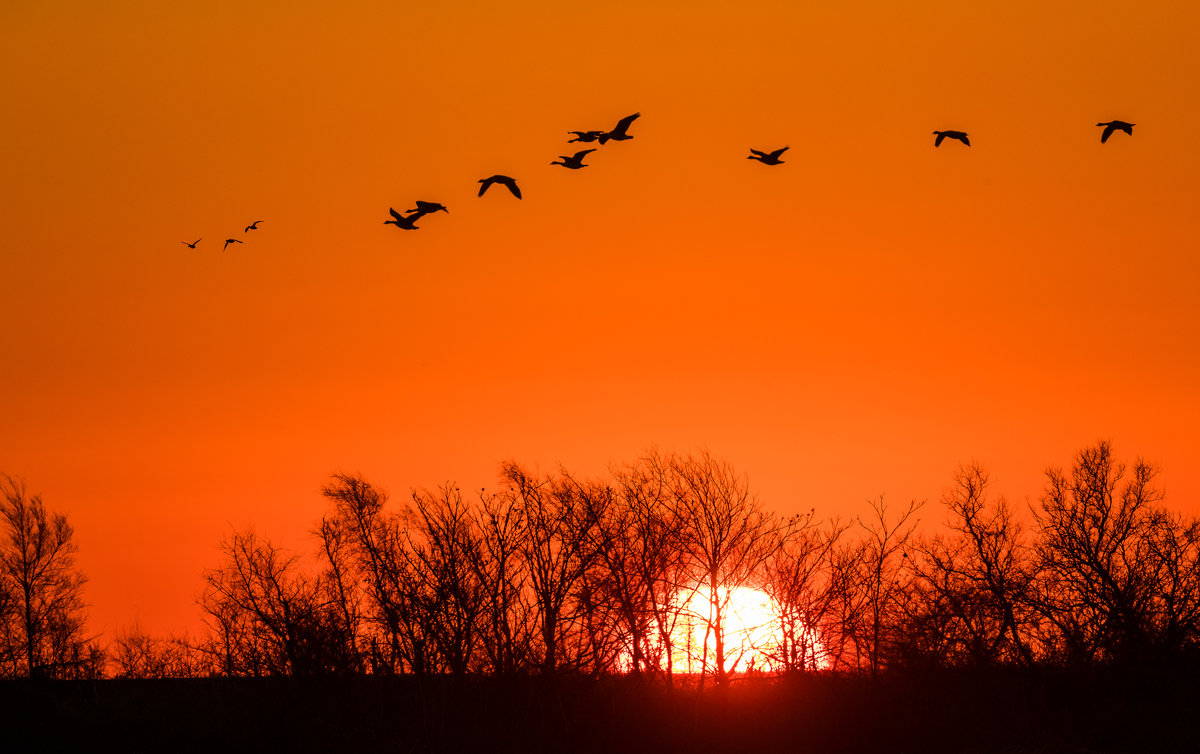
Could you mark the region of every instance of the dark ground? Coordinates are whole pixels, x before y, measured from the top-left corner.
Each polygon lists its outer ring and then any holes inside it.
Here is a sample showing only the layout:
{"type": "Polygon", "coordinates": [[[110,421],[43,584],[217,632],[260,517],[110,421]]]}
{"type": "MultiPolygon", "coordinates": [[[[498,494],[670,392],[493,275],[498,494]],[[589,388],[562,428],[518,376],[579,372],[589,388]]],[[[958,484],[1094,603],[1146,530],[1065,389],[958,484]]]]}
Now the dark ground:
{"type": "Polygon", "coordinates": [[[1200,752],[1200,674],[1177,669],[1159,673],[1030,671],[950,672],[896,675],[879,681],[821,676],[784,680],[739,680],[727,691],[674,690],[628,678],[601,679],[524,677],[452,679],[382,678],[111,680],[88,682],[0,682],[1,751],[255,751],[704,752],[1013,752],[1200,752]]]}

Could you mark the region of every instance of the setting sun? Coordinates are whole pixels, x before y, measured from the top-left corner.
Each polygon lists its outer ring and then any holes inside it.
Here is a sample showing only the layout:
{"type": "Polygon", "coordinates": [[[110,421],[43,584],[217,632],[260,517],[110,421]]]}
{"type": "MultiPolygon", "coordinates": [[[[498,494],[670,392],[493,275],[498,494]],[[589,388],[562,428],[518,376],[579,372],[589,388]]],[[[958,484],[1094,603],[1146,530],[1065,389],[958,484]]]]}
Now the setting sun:
{"type": "MultiPolygon", "coordinates": [[[[724,591],[725,602],[722,608],[722,619],[725,629],[727,669],[731,673],[765,669],[771,665],[771,653],[779,644],[777,612],[768,596],[762,591],[746,586],[724,591]]],[[[672,663],[682,673],[700,673],[711,664],[715,646],[715,637],[712,629],[713,609],[705,591],[697,590],[687,602],[687,608],[673,636],[676,648],[672,663]]]]}

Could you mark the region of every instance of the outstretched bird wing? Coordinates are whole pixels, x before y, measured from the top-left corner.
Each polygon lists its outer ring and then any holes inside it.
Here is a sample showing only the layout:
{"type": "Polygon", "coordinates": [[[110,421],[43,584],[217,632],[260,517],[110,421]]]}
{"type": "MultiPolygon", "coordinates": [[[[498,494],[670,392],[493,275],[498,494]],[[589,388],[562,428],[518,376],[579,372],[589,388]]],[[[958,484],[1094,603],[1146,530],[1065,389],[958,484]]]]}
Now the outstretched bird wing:
{"type": "Polygon", "coordinates": [[[479,183],[481,184],[478,194],[479,197],[482,197],[487,190],[494,181],[490,178],[486,179],[480,179],[479,183]]]}
{"type": "Polygon", "coordinates": [[[935,147],[939,147],[946,135],[945,132],[939,132],[935,141],[935,147]]]}
{"type": "Polygon", "coordinates": [[[786,146],[771,153],[770,153],[769,157],[772,159],[777,159],[786,151],[791,147],[786,146]]]}
{"type": "Polygon", "coordinates": [[[759,158],[765,158],[769,155],[765,152],[751,148],[750,150],[753,154],[759,158]]]}
{"type": "Polygon", "coordinates": [[[625,136],[628,128],[634,120],[640,117],[640,112],[621,119],[616,126],[609,134],[611,136],[625,136]]]}
{"type": "Polygon", "coordinates": [[[511,178],[507,178],[504,183],[511,192],[516,198],[521,199],[522,195],[520,190],[515,180],[511,178]]]}
{"type": "Polygon", "coordinates": [[[581,162],[584,157],[588,154],[597,150],[593,148],[579,151],[574,154],[570,159],[581,162]]]}
{"type": "Polygon", "coordinates": [[[1101,142],[1105,143],[1116,129],[1115,125],[1111,124],[1107,124],[1101,136],[1101,142]]]}
{"type": "Polygon", "coordinates": [[[968,138],[967,134],[963,133],[958,139],[963,142],[966,146],[971,146],[970,142],[968,138]]]}

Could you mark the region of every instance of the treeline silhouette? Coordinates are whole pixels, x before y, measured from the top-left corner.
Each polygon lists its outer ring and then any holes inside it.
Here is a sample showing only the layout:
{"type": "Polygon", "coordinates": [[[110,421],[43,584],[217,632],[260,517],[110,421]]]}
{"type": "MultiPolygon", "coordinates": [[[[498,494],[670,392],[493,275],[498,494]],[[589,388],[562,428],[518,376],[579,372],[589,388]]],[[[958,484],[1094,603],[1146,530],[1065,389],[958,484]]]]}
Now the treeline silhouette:
{"type": "Polygon", "coordinates": [[[444,751],[614,751],[1186,751],[1194,748],[1200,602],[1200,523],[1167,510],[1151,464],[1117,462],[1107,441],[1081,450],[1068,468],[1049,468],[1040,499],[1018,509],[993,492],[979,465],[961,467],[940,505],[871,503],[865,516],[845,520],[776,515],[751,494],[746,477],[710,454],[653,453],[588,481],[562,470],[544,474],[505,462],[498,488],[418,490],[400,506],[359,474],[336,474],[323,489],[329,510],[313,527],[315,553],[292,555],[250,531],[234,532],[223,542],[221,560],[204,573],[200,604],[208,629],[203,636],[155,636],[131,627],[106,643],[88,634],[71,526],[14,478],[0,477],[0,674],[0,714],[20,751],[58,751],[112,744],[128,750],[225,751],[386,749],[444,751]],[[735,597],[751,588],[770,598],[760,626],[746,627],[735,597]]]}
{"type": "MultiPolygon", "coordinates": [[[[210,632],[202,639],[151,637],[136,628],[117,636],[107,649],[108,668],[117,677],[397,675],[630,675],[663,683],[726,687],[734,677],[831,673],[874,677],[893,670],[1018,668],[1165,667],[1195,660],[1200,639],[1200,522],[1167,510],[1155,467],[1140,460],[1128,466],[1115,460],[1109,441],[1079,451],[1069,468],[1049,468],[1041,498],[1025,512],[992,493],[987,473],[978,464],[960,468],[938,511],[917,501],[895,507],[880,497],[862,518],[819,520],[815,511],[787,518],[766,510],[731,465],[706,453],[687,455],[654,452],[599,479],[581,479],[563,470],[542,475],[510,462],[502,465],[500,487],[467,492],[453,485],[417,491],[402,505],[390,505],[387,494],[358,474],[336,474],[323,490],[330,510],[314,527],[318,554],[308,562],[250,531],[235,532],[222,543],[222,562],[206,572],[200,605],[210,632]],[[771,613],[752,631],[729,619],[733,596],[748,586],[770,597],[771,613]]],[[[21,674],[21,660],[10,649],[7,674],[21,674]]]]}

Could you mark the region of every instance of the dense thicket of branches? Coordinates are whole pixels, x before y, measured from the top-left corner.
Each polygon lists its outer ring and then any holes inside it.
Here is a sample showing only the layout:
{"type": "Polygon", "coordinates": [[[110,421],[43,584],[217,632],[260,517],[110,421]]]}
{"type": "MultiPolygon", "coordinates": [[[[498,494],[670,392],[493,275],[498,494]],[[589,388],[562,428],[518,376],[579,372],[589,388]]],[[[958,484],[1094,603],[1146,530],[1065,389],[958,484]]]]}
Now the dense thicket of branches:
{"type": "Polygon", "coordinates": [[[1049,468],[1042,498],[1026,513],[991,495],[989,476],[978,464],[960,468],[942,502],[945,517],[930,535],[917,531],[922,503],[893,507],[882,498],[870,503],[869,515],[850,521],[818,521],[815,511],[785,519],[764,509],[742,475],[712,455],[649,454],[599,480],[578,479],[565,471],[540,475],[513,463],[502,464],[499,489],[415,491],[405,505],[389,506],[387,494],[359,475],[338,474],[324,490],[331,507],[316,529],[320,567],[314,571],[248,532],[225,542],[225,563],[206,574],[204,604],[213,638],[198,647],[217,673],[236,675],[343,673],[405,674],[622,673],[654,676],[671,685],[682,671],[724,686],[736,669],[790,674],[824,670],[873,674],[897,668],[1094,665],[1170,661],[1196,652],[1200,633],[1200,523],[1167,512],[1154,467],[1139,460],[1130,468],[1115,462],[1108,442],[1080,451],[1070,469],[1049,468]],[[747,634],[730,624],[731,597],[740,586],[767,593],[775,613],[770,626],[747,634]]]}
{"type": "MultiPolygon", "coordinates": [[[[596,480],[502,464],[500,487],[466,492],[453,485],[415,491],[400,506],[359,474],[335,474],[323,490],[329,509],[314,529],[316,557],[305,561],[250,532],[234,532],[222,545],[222,562],[204,574],[203,610],[210,632],[199,640],[150,637],[138,629],[120,633],[109,646],[109,670],[122,678],[179,676],[624,674],[656,678],[669,687],[682,674],[724,687],[737,672],[800,674],[819,670],[870,675],[901,668],[1164,665],[1196,656],[1200,639],[1200,523],[1165,510],[1156,468],[1140,460],[1128,467],[1114,460],[1109,442],[1082,450],[1068,469],[1050,468],[1039,500],[1024,511],[993,494],[987,473],[976,464],[958,469],[938,516],[918,527],[929,506],[871,501],[868,514],[848,521],[818,519],[815,511],[785,518],[764,509],[743,475],[710,454],[681,455],[653,452],[596,480]],[[766,593],[773,612],[768,624],[747,632],[732,616],[742,587],[766,593]]],[[[80,664],[82,616],[69,527],[9,481],[4,511],[11,531],[39,533],[41,619],[24,618],[17,540],[4,551],[0,601],[4,674],[52,673],[80,664]]]]}

